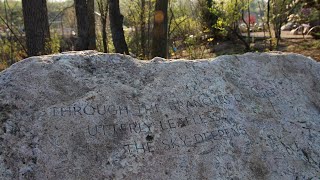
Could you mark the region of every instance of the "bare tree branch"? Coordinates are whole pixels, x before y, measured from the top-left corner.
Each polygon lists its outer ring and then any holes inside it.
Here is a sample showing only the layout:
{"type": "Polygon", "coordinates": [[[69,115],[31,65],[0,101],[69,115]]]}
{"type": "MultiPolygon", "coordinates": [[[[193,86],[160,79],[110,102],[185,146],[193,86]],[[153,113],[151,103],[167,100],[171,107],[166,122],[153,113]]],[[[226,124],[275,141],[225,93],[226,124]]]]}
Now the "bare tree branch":
{"type": "Polygon", "coordinates": [[[74,7],[74,4],[71,5],[67,7],[66,7],[62,10],[50,21],[49,26],[50,27],[55,20],[62,14],[65,13],[63,12],[70,8],[74,7]]]}
{"type": "Polygon", "coordinates": [[[5,22],[7,21],[0,15],[0,19],[4,22],[6,26],[14,36],[24,51],[26,54],[27,52],[27,51],[25,47],[18,37],[8,23],[9,22],[5,22]]]}

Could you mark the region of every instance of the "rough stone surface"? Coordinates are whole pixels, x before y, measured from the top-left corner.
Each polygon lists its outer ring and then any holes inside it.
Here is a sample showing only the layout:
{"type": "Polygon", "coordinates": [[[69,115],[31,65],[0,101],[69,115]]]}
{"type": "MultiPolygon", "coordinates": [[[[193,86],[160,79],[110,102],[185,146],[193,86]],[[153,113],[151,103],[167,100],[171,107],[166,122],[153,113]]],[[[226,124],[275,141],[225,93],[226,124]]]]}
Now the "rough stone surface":
{"type": "Polygon", "coordinates": [[[133,179],[289,179],[320,179],[320,64],[308,58],[293,54],[249,54],[233,56],[223,56],[215,59],[188,61],[181,60],[171,61],[156,58],[151,61],[140,61],[127,56],[112,54],[104,54],[89,51],[30,58],[15,64],[0,74],[0,179],[133,179]]]}

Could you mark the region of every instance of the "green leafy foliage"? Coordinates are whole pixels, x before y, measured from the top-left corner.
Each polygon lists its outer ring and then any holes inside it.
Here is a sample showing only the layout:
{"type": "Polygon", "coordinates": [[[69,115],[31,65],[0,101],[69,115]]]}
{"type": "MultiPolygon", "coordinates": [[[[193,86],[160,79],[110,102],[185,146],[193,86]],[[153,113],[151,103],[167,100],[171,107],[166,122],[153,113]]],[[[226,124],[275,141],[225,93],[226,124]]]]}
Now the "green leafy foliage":
{"type": "Polygon", "coordinates": [[[0,2],[0,71],[6,68],[12,64],[20,60],[26,56],[26,52],[25,54],[23,47],[25,45],[20,43],[24,42],[19,39],[22,38],[23,23],[21,3],[16,1],[9,1],[5,0],[0,2]]]}
{"type": "Polygon", "coordinates": [[[61,39],[57,33],[54,33],[51,37],[50,41],[51,49],[51,53],[59,53],[60,49],[60,45],[61,39]]]}
{"type": "MultiPolygon", "coordinates": [[[[99,32],[96,32],[96,39],[97,51],[102,52],[104,52],[103,41],[102,34],[99,30],[99,32]]],[[[112,41],[108,40],[107,43],[109,52],[115,52],[115,49],[113,44],[112,41]]],[[[112,39],[111,34],[108,30],[107,37],[107,39],[112,39]]],[[[127,39],[126,41],[128,42],[127,39]]]]}
{"type": "Polygon", "coordinates": [[[199,4],[202,6],[201,9],[201,14],[202,20],[204,23],[206,29],[210,30],[211,34],[215,37],[221,37],[221,35],[223,36],[224,29],[223,24],[224,24],[222,16],[224,15],[219,3],[215,1],[211,0],[199,0],[199,4]]]}

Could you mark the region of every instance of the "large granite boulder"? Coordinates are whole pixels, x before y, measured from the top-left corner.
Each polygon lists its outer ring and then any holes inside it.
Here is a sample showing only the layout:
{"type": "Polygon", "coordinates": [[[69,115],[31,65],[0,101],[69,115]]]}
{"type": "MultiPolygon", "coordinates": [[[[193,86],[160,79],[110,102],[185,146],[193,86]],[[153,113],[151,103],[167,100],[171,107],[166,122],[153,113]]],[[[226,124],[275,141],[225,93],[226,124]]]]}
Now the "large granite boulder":
{"type": "Polygon", "coordinates": [[[243,55],[222,56],[215,59],[187,61],[183,60],[165,60],[157,57],[151,61],[140,61],[127,56],[86,51],[30,58],[15,64],[0,74],[0,179],[84,179],[234,179],[319,179],[320,172],[320,64],[309,58],[294,54],[266,54],[250,53],[243,55]]]}

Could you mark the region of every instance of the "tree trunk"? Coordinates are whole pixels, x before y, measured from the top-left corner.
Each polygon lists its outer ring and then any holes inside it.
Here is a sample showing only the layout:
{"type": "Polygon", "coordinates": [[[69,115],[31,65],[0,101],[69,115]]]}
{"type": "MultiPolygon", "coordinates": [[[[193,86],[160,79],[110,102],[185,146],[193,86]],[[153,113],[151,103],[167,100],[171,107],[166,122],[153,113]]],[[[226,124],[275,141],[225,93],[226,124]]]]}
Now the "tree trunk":
{"type": "Polygon", "coordinates": [[[87,0],[88,16],[88,38],[89,40],[88,49],[92,50],[96,49],[96,42],[95,25],[95,21],[94,4],[94,0],[87,0]]]}
{"type": "Polygon", "coordinates": [[[271,3],[270,0],[268,0],[267,3],[267,24],[269,32],[269,46],[270,44],[269,49],[272,50],[273,50],[272,37],[272,35],[270,23],[270,12],[271,8],[270,3],[271,3]]]}
{"type": "Polygon", "coordinates": [[[77,40],[75,49],[78,50],[96,49],[96,42],[95,29],[94,8],[94,0],[75,0],[75,7],[77,23],[78,34],[78,38],[77,40]]]}
{"type": "Polygon", "coordinates": [[[251,42],[250,31],[251,27],[251,23],[250,19],[251,21],[250,16],[251,16],[250,9],[250,0],[247,1],[248,5],[248,10],[247,8],[248,16],[248,25],[247,34],[248,38],[247,36],[248,40],[247,39],[249,46],[251,42]]]}
{"type": "Polygon", "coordinates": [[[158,56],[159,57],[167,58],[168,46],[167,47],[168,36],[167,38],[168,32],[168,15],[167,11],[168,7],[168,0],[157,0],[156,2],[154,18],[153,36],[152,49],[152,56],[154,57],[158,56]]]}
{"type": "Polygon", "coordinates": [[[22,2],[24,21],[25,31],[26,35],[27,53],[29,57],[31,56],[42,55],[48,53],[49,49],[46,49],[47,42],[49,42],[50,38],[49,24],[48,20],[47,7],[46,0],[22,0],[22,2]]]}
{"type": "Polygon", "coordinates": [[[150,34],[151,30],[151,14],[152,4],[151,0],[149,0],[148,3],[148,20],[147,35],[147,57],[150,58],[151,48],[150,41],[151,43],[151,34],[150,36],[151,32],[150,34]]]}
{"type": "Polygon", "coordinates": [[[145,7],[146,3],[145,0],[141,0],[141,8],[140,21],[141,25],[140,23],[141,37],[141,43],[140,41],[141,47],[142,57],[145,58],[146,54],[146,42],[145,25],[145,7]]]}
{"type": "Polygon", "coordinates": [[[280,38],[280,36],[281,30],[279,30],[279,26],[280,22],[277,21],[279,21],[278,19],[274,26],[275,35],[276,41],[276,47],[277,49],[279,44],[280,38]]]}
{"type": "Polygon", "coordinates": [[[100,19],[102,27],[101,30],[103,46],[103,49],[105,53],[108,53],[108,45],[107,28],[107,23],[108,7],[108,0],[98,0],[97,2],[99,11],[101,15],[100,19]]]}
{"type": "MultiPolygon", "coordinates": [[[[245,18],[244,17],[244,11],[243,9],[241,13],[242,19],[242,20],[245,24],[247,28],[247,36],[246,40],[247,40],[245,44],[244,42],[246,49],[246,51],[250,51],[250,22],[246,22],[245,18]]],[[[243,41],[241,38],[240,40],[243,42],[243,41]]]]}
{"type": "Polygon", "coordinates": [[[129,52],[125,38],[123,28],[123,15],[120,13],[119,0],[109,0],[109,13],[110,25],[112,36],[113,42],[116,52],[116,53],[129,54],[129,52]]]}
{"type": "MultiPolygon", "coordinates": [[[[108,53],[108,43],[107,32],[106,27],[107,29],[106,23],[103,23],[102,26],[102,34],[103,48],[105,53],[108,53]]],[[[106,22],[106,20],[103,21],[106,22]]]]}
{"type": "Polygon", "coordinates": [[[75,8],[77,23],[77,27],[78,35],[75,47],[75,50],[84,50],[88,49],[89,42],[88,41],[88,26],[87,5],[85,0],[75,0],[75,8]]]}

